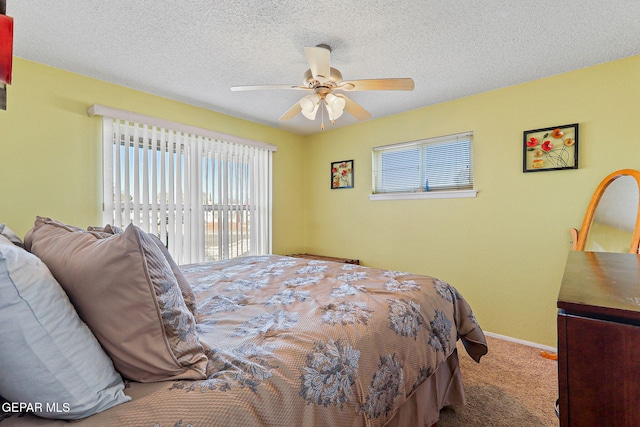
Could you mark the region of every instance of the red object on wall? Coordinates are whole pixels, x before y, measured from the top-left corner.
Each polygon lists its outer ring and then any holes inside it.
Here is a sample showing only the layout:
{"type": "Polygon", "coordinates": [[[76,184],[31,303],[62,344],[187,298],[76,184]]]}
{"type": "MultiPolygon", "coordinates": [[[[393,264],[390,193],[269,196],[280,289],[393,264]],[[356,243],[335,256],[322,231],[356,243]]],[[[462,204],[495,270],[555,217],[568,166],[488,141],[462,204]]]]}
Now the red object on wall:
{"type": "Polygon", "coordinates": [[[0,83],[11,84],[12,67],[13,45],[13,18],[6,15],[0,15],[0,83]]]}

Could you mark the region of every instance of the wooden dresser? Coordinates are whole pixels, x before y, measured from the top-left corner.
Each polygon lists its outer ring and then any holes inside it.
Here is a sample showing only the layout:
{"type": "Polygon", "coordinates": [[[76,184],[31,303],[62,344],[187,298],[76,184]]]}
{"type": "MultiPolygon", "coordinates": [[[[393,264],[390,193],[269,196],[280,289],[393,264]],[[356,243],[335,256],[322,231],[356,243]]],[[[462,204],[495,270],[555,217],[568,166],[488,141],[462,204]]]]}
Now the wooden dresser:
{"type": "Polygon", "coordinates": [[[557,325],[558,329],[559,407],[560,427],[592,427],[597,426],[640,427],[640,256],[633,254],[605,253],[575,251],[570,253],[568,259],[557,303],[558,311],[557,325]]]}

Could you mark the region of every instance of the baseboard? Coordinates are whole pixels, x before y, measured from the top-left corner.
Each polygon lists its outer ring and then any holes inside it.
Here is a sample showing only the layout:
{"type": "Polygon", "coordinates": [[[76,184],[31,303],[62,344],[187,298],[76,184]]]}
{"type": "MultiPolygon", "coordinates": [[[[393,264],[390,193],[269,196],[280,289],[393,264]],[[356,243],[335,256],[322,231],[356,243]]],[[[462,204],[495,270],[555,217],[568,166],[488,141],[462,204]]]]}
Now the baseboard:
{"type": "Polygon", "coordinates": [[[549,346],[547,346],[532,342],[519,339],[506,336],[485,331],[484,330],[485,335],[491,337],[508,341],[524,345],[555,353],[557,353],[557,348],[549,346]]]}

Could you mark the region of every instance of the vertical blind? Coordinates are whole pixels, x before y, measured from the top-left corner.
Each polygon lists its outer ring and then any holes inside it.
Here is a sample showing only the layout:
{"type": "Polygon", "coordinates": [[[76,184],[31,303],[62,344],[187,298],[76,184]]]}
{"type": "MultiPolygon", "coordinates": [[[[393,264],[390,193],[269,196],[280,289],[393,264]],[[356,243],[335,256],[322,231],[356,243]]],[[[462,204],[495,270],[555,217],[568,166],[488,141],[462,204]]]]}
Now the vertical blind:
{"type": "Polygon", "coordinates": [[[271,149],[257,144],[253,146],[220,140],[194,133],[117,118],[103,117],[104,202],[103,221],[123,228],[132,223],[149,233],[157,235],[165,244],[178,264],[233,258],[239,256],[271,253],[271,149]]]}
{"type": "Polygon", "coordinates": [[[466,132],[457,134],[377,147],[373,148],[373,193],[379,193],[473,189],[473,167],[472,132],[466,132]]]}

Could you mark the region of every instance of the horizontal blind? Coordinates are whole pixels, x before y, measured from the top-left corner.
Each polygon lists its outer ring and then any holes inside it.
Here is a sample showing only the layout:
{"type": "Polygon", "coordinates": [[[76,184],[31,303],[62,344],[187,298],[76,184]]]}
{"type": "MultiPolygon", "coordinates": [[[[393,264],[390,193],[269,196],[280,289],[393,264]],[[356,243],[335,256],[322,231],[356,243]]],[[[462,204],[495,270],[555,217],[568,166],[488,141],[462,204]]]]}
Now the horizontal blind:
{"type": "Polygon", "coordinates": [[[377,147],[373,148],[373,193],[379,193],[428,191],[468,189],[473,189],[473,162],[472,132],[466,132],[457,134],[377,147]]]}
{"type": "Polygon", "coordinates": [[[117,118],[103,117],[104,161],[104,205],[103,222],[122,227],[132,223],[145,231],[157,235],[165,244],[178,264],[224,259],[245,255],[270,253],[271,247],[271,177],[271,149],[259,144],[252,146],[228,142],[190,133],[117,118]]]}

